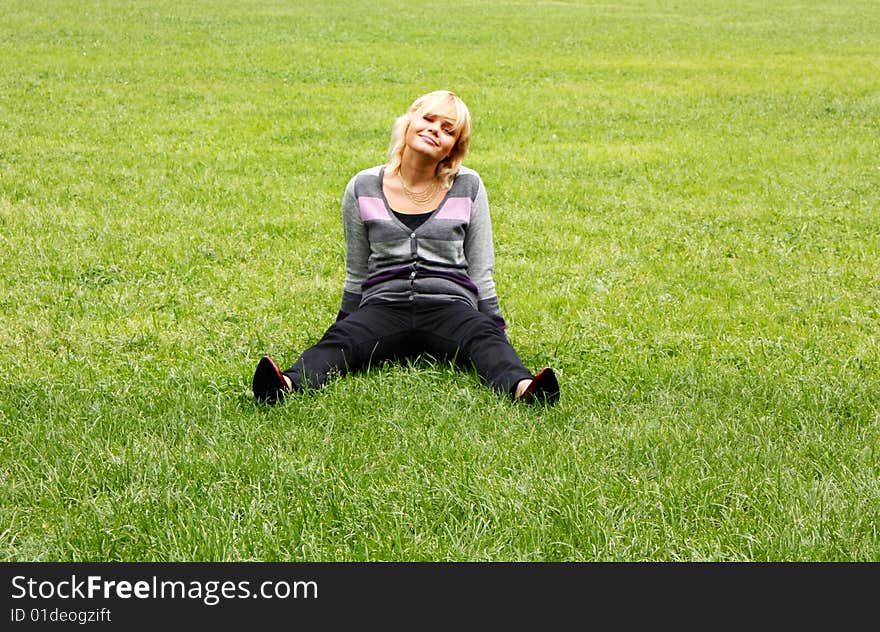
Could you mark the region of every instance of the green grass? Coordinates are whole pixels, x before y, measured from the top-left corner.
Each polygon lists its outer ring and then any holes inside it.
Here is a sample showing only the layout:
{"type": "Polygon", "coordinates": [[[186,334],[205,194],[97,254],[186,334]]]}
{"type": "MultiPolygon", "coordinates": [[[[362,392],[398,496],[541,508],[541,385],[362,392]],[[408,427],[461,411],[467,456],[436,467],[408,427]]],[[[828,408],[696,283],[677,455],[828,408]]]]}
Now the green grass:
{"type": "Polygon", "coordinates": [[[0,534],[0,558],[7,560],[880,560],[880,6],[875,2],[483,2],[234,2],[7,1],[0,24],[0,534]],[[383,161],[391,124],[416,96],[436,88],[453,88],[469,103],[477,123],[468,165],[480,171],[488,187],[495,230],[498,286],[512,341],[529,367],[556,366],[563,382],[563,402],[547,412],[516,406],[482,386],[474,374],[431,362],[377,368],[271,409],[253,404],[249,384],[258,357],[269,352],[287,366],[333,322],[341,292],[344,254],[338,203],[352,173],[383,161]]]}

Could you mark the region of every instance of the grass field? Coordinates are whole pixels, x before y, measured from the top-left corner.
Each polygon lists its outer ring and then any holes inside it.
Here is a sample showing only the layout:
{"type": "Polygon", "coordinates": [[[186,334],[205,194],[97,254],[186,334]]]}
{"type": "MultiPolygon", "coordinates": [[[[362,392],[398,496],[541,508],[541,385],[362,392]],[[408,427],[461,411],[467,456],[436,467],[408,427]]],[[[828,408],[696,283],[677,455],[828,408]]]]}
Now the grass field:
{"type": "Polygon", "coordinates": [[[4,0],[0,37],[0,556],[6,561],[339,560],[880,560],[880,3],[868,0],[751,2],[634,0],[629,2],[370,2],[4,0]],[[275,408],[257,406],[249,393],[253,368],[265,352],[287,366],[333,322],[341,295],[343,246],[339,206],[345,182],[358,170],[383,162],[391,124],[416,96],[436,88],[454,89],[469,103],[477,125],[467,164],[481,173],[489,191],[496,241],[496,282],[512,341],[529,367],[556,366],[564,387],[560,406],[544,411],[513,405],[480,384],[476,375],[437,363],[379,367],[275,408]]]}

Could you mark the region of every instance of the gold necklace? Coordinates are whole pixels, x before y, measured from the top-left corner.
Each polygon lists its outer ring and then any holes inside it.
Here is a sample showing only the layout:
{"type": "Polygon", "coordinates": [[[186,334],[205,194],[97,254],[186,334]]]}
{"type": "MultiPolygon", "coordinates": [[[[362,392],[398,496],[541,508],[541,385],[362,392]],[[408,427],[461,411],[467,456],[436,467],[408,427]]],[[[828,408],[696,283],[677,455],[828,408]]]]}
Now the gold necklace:
{"type": "Polygon", "coordinates": [[[439,183],[435,178],[424,190],[416,192],[410,189],[402,175],[399,171],[398,176],[405,194],[412,202],[418,206],[424,206],[433,200],[439,188],[439,183]]]}

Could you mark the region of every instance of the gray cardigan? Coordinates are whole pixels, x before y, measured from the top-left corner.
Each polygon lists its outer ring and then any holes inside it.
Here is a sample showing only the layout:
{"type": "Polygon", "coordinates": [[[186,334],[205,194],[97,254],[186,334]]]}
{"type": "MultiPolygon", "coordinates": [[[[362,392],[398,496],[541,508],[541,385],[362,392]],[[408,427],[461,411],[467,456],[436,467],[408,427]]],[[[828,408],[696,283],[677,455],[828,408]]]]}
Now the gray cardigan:
{"type": "Polygon", "coordinates": [[[480,176],[469,168],[461,167],[450,189],[433,215],[413,231],[397,219],[388,204],[382,189],[383,166],[377,166],[360,172],[349,181],[343,197],[342,211],[346,245],[346,272],[339,318],[343,318],[363,305],[391,301],[410,301],[422,298],[463,301],[492,317],[503,331],[504,327],[493,278],[494,258],[491,223],[486,191],[480,176]]]}

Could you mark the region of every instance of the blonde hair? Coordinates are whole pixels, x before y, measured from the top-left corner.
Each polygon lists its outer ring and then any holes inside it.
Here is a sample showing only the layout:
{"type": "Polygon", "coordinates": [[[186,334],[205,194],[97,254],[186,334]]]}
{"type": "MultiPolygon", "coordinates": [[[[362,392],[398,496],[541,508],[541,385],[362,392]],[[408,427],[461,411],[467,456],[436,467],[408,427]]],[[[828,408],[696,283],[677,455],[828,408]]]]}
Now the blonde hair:
{"type": "Polygon", "coordinates": [[[397,118],[393,126],[389,150],[389,158],[385,169],[392,174],[399,173],[402,158],[404,153],[406,133],[412,120],[426,114],[447,115],[453,120],[452,127],[454,132],[458,134],[456,142],[449,155],[438,163],[435,175],[440,181],[441,185],[446,188],[450,187],[468,150],[472,129],[470,112],[464,102],[455,93],[445,90],[437,90],[424,95],[415,100],[405,114],[397,118]]]}

